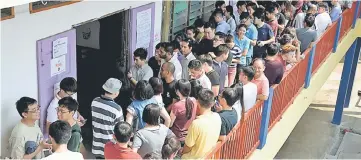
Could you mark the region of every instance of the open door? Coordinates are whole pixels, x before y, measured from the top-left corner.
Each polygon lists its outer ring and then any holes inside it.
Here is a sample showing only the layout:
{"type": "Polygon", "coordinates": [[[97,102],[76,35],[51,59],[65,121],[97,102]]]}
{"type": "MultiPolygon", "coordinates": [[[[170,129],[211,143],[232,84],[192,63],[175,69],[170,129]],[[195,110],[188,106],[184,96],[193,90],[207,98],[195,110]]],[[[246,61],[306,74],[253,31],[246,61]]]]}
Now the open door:
{"type": "Polygon", "coordinates": [[[47,38],[45,38],[37,41],[37,56],[38,90],[38,102],[40,106],[40,123],[39,125],[43,132],[45,127],[46,121],[47,108],[51,101],[54,97],[54,86],[60,82],[63,78],[68,77],[72,77],[76,78],[76,34],[75,29],[72,29],[47,38]]]}

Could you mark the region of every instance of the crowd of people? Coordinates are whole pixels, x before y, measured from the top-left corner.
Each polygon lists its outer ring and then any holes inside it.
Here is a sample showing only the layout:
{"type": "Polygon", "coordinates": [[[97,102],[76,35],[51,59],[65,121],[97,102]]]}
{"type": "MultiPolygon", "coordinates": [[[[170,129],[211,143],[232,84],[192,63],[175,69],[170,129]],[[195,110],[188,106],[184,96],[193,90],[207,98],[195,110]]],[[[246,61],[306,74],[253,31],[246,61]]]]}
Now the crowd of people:
{"type": "MultiPolygon", "coordinates": [[[[297,1],[237,1],[235,11],[233,6],[228,5],[223,1],[216,1],[215,9],[209,20],[205,22],[201,19],[197,19],[192,26],[187,27],[183,32],[176,35],[172,42],[161,42],[155,46],[155,55],[148,60],[148,51],[143,48],[136,49],[133,54],[134,63],[126,75],[131,85],[132,95],[130,95],[131,103],[127,106],[121,106],[114,101],[118,97],[124,82],[114,78],[109,78],[102,87],[104,93],[93,100],[90,106],[92,115],[91,119],[93,134],[91,153],[98,159],[172,159],[176,158],[189,159],[203,158],[216,146],[217,142],[226,140],[226,136],[239,123],[258,100],[267,100],[270,86],[280,83],[284,73],[303,58],[303,52],[312,46],[327,28],[340,17],[343,10],[351,7],[352,1],[343,1],[333,0],[329,2],[301,0],[297,1]]],[[[9,139],[9,149],[10,157],[14,159],[31,159],[35,158],[54,159],[84,159],[78,151],[82,142],[81,127],[85,122],[84,118],[78,112],[79,105],[74,95],[77,91],[77,81],[69,76],[60,82],[60,87],[47,109],[46,127],[45,132],[50,136],[46,139],[36,122],[40,116],[40,107],[35,99],[28,97],[23,97],[16,102],[16,107],[22,119],[14,128],[9,139]]]]}

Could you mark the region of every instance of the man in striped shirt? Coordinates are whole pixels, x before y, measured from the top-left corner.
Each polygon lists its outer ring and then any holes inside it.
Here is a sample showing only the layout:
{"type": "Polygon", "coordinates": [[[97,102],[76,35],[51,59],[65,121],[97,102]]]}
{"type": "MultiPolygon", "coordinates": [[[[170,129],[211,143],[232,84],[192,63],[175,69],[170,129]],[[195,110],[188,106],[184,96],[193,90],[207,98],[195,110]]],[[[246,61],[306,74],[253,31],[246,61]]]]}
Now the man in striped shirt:
{"type": "Polygon", "coordinates": [[[102,87],[105,93],[100,97],[95,98],[91,104],[92,112],[93,139],[92,148],[92,152],[97,159],[104,159],[104,145],[108,142],[113,139],[113,130],[116,123],[120,121],[124,121],[123,112],[122,114],[122,109],[118,104],[113,101],[119,95],[119,91],[122,85],[120,80],[113,78],[109,78],[106,82],[102,87]]]}

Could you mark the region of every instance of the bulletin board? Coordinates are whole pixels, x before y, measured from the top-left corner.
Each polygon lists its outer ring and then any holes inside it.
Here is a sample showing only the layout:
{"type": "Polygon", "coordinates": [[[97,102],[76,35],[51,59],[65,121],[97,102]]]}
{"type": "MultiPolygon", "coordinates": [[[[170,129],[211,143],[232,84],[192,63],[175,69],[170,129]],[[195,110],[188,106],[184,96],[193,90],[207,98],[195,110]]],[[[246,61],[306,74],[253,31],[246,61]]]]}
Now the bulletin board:
{"type": "Polygon", "coordinates": [[[154,32],[155,2],[135,8],[131,9],[131,13],[130,17],[131,25],[130,30],[131,28],[130,45],[130,58],[131,65],[134,63],[133,58],[133,52],[138,48],[143,47],[141,48],[146,48],[148,51],[148,58],[152,57],[154,54],[153,48],[154,44],[154,32]]]}
{"type": "Polygon", "coordinates": [[[54,86],[60,82],[63,78],[68,77],[72,77],[76,78],[76,33],[75,29],[71,29],[71,30],[48,37],[37,41],[37,65],[38,87],[38,102],[41,107],[40,108],[41,114],[40,121],[39,125],[44,134],[44,131],[46,124],[47,109],[51,101],[54,97],[54,86]]]}

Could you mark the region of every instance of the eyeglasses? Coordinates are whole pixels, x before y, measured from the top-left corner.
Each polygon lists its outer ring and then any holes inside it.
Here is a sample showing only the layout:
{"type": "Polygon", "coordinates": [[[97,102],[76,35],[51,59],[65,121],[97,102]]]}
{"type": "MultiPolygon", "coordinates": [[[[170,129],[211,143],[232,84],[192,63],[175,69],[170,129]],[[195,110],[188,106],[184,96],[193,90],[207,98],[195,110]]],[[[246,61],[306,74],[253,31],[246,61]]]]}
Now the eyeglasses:
{"type": "Polygon", "coordinates": [[[37,108],[30,110],[26,110],[25,112],[35,113],[40,111],[40,106],[37,107],[37,108]]]}
{"type": "Polygon", "coordinates": [[[72,112],[68,110],[66,111],[61,110],[62,107],[59,107],[55,108],[58,114],[60,111],[60,113],[65,114],[66,113],[68,113],[72,112]]]}

